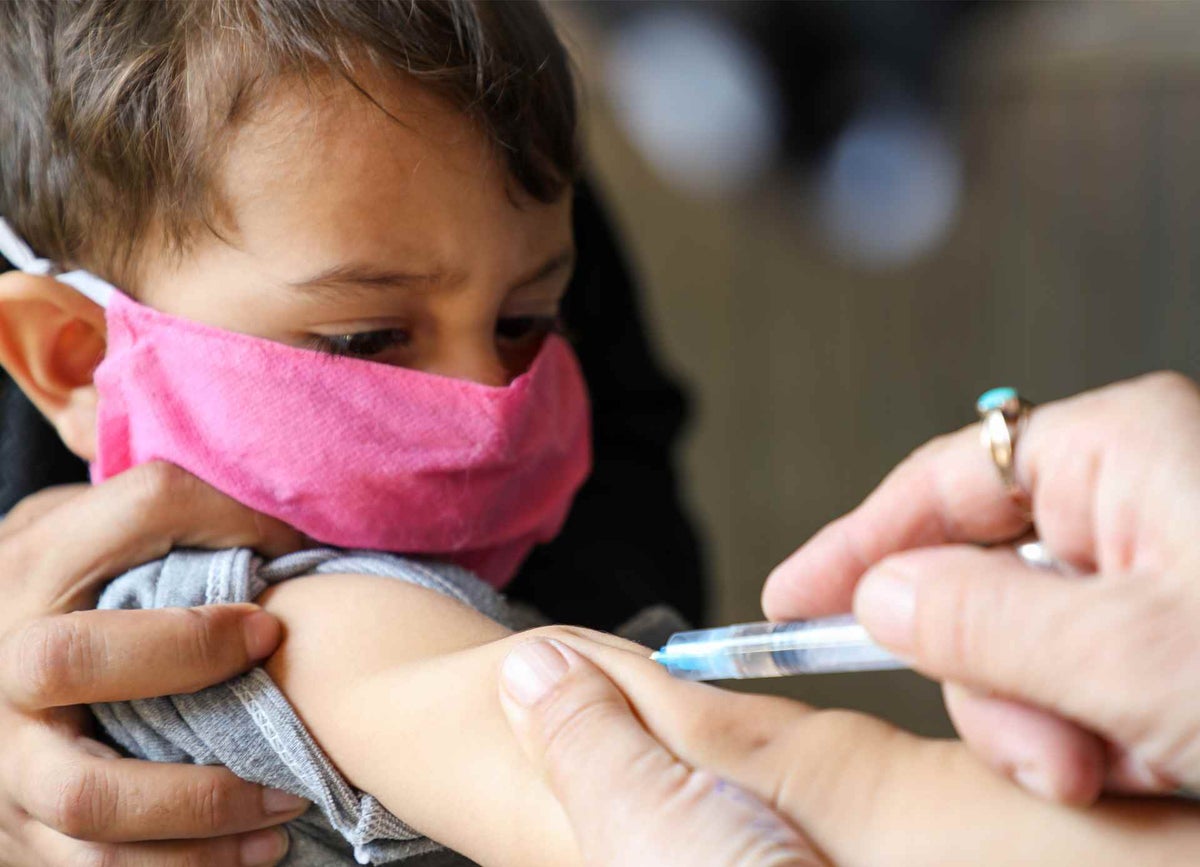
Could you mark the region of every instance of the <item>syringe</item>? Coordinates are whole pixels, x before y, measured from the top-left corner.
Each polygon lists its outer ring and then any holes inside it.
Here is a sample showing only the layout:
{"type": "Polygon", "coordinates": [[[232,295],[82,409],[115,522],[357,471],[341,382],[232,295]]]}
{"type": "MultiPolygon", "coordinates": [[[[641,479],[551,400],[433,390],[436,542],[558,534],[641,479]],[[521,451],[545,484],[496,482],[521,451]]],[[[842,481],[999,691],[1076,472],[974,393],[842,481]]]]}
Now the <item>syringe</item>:
{"type": "Polygon", "coordinates": [[[803,674],[896,669],[906,667],[904,663],[874,643],[851,614],[802,621],[751,623],[676,633],[651,658],[665,666],[674,677],[691,680],[743,679],[803,674]]]}
{"type": "MultiPolygon", "coordinates": [[[[864,628],[849,614],[803,621],[751,623],[676,633],[651,657],[678,678],[692,680],[744,679],[802,674],[889,670],[907,667],[905,663],[872,642],[864,628]]],[[[1072,568],[1058,560],[1039,541],[1027,539],[1015,546],[1015,553],[1027,565],[1071,575],[1076,574],[1072,568]]]]}

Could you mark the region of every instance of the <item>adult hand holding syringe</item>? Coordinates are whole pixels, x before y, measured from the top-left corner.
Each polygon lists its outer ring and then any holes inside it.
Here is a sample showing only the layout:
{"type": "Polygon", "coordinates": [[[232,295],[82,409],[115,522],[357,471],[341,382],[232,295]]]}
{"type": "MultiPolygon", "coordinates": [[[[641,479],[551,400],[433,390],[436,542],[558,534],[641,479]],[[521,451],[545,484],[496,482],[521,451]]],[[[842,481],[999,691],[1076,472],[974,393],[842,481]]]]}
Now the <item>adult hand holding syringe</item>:
{"type": "MultiPolygon", "coordinates": [[[[864,627],[850,614],[798,621],[750,623],[677,633],[651,658],[665,666],[673,676],[689,680],[745,679],[794,675],[887,670],[907,667],[906,663],[874,642],[864,627]]],[[[1032,541],[1016,546],[1017,555],[1027,564],[1039,568],[1056,568],[1063,573],[1070,568],[1057,563],[1040,542],[1032,541]]]]}
{"type": "Polygon", "coordinates": [[[862,505],[818,534],[772,574],[764,591],[764,609],[773,620],[820,617],[852,607],[874,640],[928,675],[947,682],[947,703],[961,735],[994,767],[1040,795],[1060,800],[1088,802],[1102,790],[1150,792],[1200,786],[1200,643],[1200,549],[1195,540],[1200,518],[1200,397],[1193,383],[1177,375],[1156,375],[1035,408],[1016,448],[1016,480],[1028,496],[1026,509],[999,483],[972,427],[933,441],[898,467],[862,505]],[[1002,548],[984,548],[1028,531],[1031,517],[1048,548],[1089,578],[1065,577],[1029,568],[1002,548]]]}

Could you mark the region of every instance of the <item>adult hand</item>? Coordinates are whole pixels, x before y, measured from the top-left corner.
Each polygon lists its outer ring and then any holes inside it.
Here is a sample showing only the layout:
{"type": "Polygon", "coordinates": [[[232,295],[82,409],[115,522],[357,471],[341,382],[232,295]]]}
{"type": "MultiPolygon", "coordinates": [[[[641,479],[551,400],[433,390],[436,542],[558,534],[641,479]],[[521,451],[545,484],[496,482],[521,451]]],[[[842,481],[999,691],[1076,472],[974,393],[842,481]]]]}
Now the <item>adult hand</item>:
{"type": "Polygon", "coordinates": [[[275,826],[298,816],[308,805],[293,796],[245,783],[223,768],[157,764],[120,758],[109,748],[87,737],[87,702],[126,700],[193,691],[236,675],[271,653],[281,638],[278,621],[253,605],[138,611],[76,611],[92,604],[98,587],[108,578],[181,545],[204,547],[249,546],[273,555],[298,547],[296,532],[257,515],[172,466],[153,464],[131,470],[97,487],[75,486],[53,489],[21,502],[0,525],[0,716],[0,864],[15,867],[76,867],[83,865],[269,865],[286,854],[287,835],[275,826]]]}
{"type": "Polygon", "coordinates": [[[1129,864],[1193,865],[1200,842],[1200,809],[1175,799],[1108,800],[1085,811],[1041,801],[992,773],[958,741],[921,739],[863,715],[841,711],[815,711],[788,699],[737,693],[675,679],[612,637],[559,627],[552,642],[538,637],[512,650],[502,669],[500,699],[519,741],[558,795],[588,867],[642,867],[648,865],[703,867],[834,864],[844,867],[1012,867],[1059,867],[1064,864],[1122,867],[1129,864]]]}
{"type": "Polygon", "coordinates": [[[771,574],[763,593],[764,610],[774,619],[810,617],[853,608],[874,637],[930,676],[963,686],[948,689],[948,704],[960,731],[989,761],[1030,789],[1055,799],[1086,803],[1105,786],[1120,791],[1164,791],[1200,783],[1200,552],[1200,397],[1194,384],[1178,374],[1157,374],[1035,408],[1016,445],[1016,479],[1031,501],[1034,526],[1049,551],[1090,577],[1070,577],[1029,568],[1005,548],[978,547],[1014,539],[1029,530],[1026,514],[1001,485],[973,426],[933,441],[904,461],[857,510],[829,525],[771,574]]]}
{"type": "Polygon", "coordinates": [[[633,715],[623,694],[587,660],[561,642],[542,640],[521,645],[508,656],[503,667],[502,704],[527,754],[545,773],[575,831],[587,864],[602,867],[816,867],[827,864],[795,827],[746,790],[680,761],[655,739],[633,715]]]}

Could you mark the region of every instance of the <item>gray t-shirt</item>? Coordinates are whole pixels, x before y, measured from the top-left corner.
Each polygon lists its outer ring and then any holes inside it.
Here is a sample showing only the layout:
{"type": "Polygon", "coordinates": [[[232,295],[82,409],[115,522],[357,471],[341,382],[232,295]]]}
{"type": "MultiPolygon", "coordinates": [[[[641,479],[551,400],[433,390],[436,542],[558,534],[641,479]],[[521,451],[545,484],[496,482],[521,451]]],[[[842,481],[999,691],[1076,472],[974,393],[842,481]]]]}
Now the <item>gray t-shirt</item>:
{"type": "MultiPolygon", "coordinates": [[[[261,668],[193,694],[91,706],[111,740],[136,757],[158,761],[224,765],[246,780],[288,791],[311,800],[314,807],[288,825],[293,846],[284,864],[290,867],[324,867],[332,865],[405,863],[406,867],[462,867],[474,863],[420,835],[368,794],[355,790],[341,775],[306,730],[281,691],[261,668]]],[[[460,568],[373,552],[322,549],[300,552],[267,562],[245,548],[219,551],[178,550],[118,577],[104,590],[97,607],[111,609],[157,608],[254,601],[269,585],[305,575],[343,573],[374,575],[404,581],[445,594],[516,631],[546,622],[536,612],[511,604],[487,584],[460,568]]],[[[686,624],[673,610],[661,605],[641,613],[621,633],[652,646],[686,624]]]]}

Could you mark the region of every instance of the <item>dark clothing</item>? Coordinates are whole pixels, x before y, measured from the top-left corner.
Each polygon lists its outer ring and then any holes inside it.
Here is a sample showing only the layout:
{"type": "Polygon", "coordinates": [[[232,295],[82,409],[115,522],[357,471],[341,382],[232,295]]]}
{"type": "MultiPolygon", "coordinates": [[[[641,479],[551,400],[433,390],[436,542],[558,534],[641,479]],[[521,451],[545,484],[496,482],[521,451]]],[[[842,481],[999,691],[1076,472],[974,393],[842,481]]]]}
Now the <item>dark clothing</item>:
{"type": "MultiPolygon", "coordinates": [[[[593,403],[595,471],[579,493],[561,536],[535,552],[506,590],[508,596],[533,603],[552,620],[611,631],[645,607],[665,601],[694,623],[703,621],[703,575],[698,541],[680,501],[672,451],[685,418],[685,402],[679,387],[665,375],[651,351],[638,307],[635,284],[605,215],[590,188],[581,184],[575,206],[575,230],[579,264],[564,302],[563,319],[577,349],[593,403]]],[[[24,496],[50,485],[86,480],[86,466],[63,446],[57,435],[7,377],[0,374],[0,515],[24,496]]]]}

